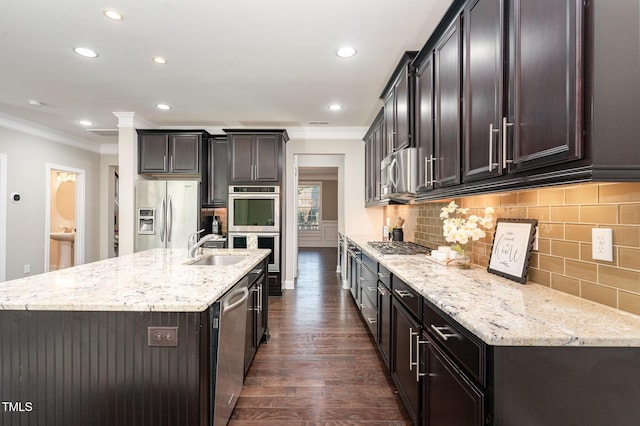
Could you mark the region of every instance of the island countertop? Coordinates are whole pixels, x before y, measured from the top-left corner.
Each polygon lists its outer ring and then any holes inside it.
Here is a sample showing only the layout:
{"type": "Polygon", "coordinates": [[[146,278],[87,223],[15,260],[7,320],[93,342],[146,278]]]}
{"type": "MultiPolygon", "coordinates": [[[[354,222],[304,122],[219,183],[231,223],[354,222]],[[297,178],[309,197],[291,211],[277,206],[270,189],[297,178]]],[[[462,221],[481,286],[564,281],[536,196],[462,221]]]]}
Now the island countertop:
{"type": "Polygon", "coordinates": [[[187,249],[153,249],[145,251],[0,283],[0,310],[54,310],[77,311],[151,311],[174,312],[199,312],[204,311],[264,259],[268,256],[270,250],[204,249],[202,254],[193,259],[188,257],[187,249]],[[229,254],[246,256],[246,260],[227,266],[192,265],[188,264],[210,254],[229,254]]]}
{"type": "Polygon", "coordinates": [[[386,267],[393,274],[408,284],[429,301],[470,331],[487,344],[499,346],[579,346],[640,347],[640,316],[622,311],[530,282],[523,285],[487,272],[485,268],[475,266],[468,270],[443,265],[424,255],[403,256],[399,255],[385,256],[369,246],[368,241],[380,240],[378,236],[364,235],[345,236],[359,246],[365,254],[386,267]]]}

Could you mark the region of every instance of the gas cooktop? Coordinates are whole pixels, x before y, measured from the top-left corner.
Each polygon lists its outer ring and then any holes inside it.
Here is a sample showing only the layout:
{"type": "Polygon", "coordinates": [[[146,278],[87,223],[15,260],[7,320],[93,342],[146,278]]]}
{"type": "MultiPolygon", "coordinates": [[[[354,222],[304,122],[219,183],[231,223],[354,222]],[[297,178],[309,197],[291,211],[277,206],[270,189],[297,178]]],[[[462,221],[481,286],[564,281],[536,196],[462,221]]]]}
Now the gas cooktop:
{"type": "Polygon", "coordinates": [[[366,243],[372,248],[384,255],[404,255],[427,254],[431,254],[431,248],[411,242],[393,241],[371,241],[366,243]]]}

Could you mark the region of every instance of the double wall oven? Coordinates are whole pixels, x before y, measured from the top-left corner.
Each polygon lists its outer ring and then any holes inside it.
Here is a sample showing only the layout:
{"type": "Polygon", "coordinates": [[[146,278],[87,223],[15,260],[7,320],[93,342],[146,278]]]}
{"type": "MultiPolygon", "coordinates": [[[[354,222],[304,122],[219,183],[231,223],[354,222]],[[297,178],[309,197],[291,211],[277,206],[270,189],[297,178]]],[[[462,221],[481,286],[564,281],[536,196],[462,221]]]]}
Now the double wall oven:
{"type": "Polygon", "coordinates": [[[268,272],[279,272],[280,268],[280,188],[276,186],[232,185],[229,189],[228,218],[228,247],[233,248],[247,248],[249,235],[256,234],[258,248],[271,249],[268,264],[268,272]]]}

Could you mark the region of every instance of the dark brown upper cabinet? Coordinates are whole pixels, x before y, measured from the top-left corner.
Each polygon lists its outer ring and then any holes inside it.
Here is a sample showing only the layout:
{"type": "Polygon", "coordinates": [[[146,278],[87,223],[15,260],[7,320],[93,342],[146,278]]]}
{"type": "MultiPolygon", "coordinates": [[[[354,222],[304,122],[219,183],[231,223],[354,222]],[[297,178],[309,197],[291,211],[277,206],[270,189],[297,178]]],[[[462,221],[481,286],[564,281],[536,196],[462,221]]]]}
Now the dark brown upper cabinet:
{"type": "Polygon", "coordinates": [[[434,149],[434,157],[435,177],[433,181],[433,186],[438,188],[456,185],[460,183],[460,154],[461,128],[460,120],[461,114],[460,102],[461,98],[460,93],[460,20],[456,19],[439,40],[434,49],[434,149]]]}
{"type": "Polygon", "coordinates": [[[381,200],[381,167],[383,147],[383,142],[384,124],[383,117],[384,111],[382,108],[363,139],[365,144],[365,201],[366,205],[371,205],[381,200]]]}
{"type": "Polygon", "coordinates": [[[435,178],[434,167],[434,110],[433,97],[434,93],[433,68],[433,53],[430,52],[416,70],[415,75],[415,83],[416,91],[415,106],[416,110],[415,117],[415,145],[418,150],[418,192],[432,189],[435,178]]]}
{"type": "Polygon", "coordinates": [[[183,131],[149,130],[138,130],[138,173],[143,174],[192,175],[200,175],[201,170],[200,163],[203,134],[207,132],[199,131],[183,131]]]}
{"type": "Polygon", "coordinates": [[[413,103],[413,67],[410,65],[417,52],[411,51],[406,51],[403,55],[382,93],[380,97],[384,102],[383,124],[385,133],[383,139],[383,156],[387,156],[397,150],[412,146],[412,125],[413,103]]]}
{"type": "Polygon", "coordinates": [[[274,183],[280,183],[282,171],[282,145],[288,138],[285,131],[271,131],[263,133],[251,133],[258,131],[249,130],[245,132],[234,130],[225,130],[229,137],[228,142],[228,168],[229,184],[274,183]]]}
{"type": "Polygon", "coordinates": [[[518,0],[471,0],[465,8],[464,17],[464,182],[483,179],[507,173],[519,172],[579,159],[583,156],[582,127],[582,57],[578,42],[582,37],[582,6],[575,0],[545,0],[533,2],[518,0]]]}
{"type": "Polygon", "coordinates": [[[227,205],[228,201],[227,150],[227,136],[215,136],[208,139],[204,144],[204,150],[207,160],[207,167],[203,167],[202,180],[202,205],[206,207],[222,207],[227,205]]]}

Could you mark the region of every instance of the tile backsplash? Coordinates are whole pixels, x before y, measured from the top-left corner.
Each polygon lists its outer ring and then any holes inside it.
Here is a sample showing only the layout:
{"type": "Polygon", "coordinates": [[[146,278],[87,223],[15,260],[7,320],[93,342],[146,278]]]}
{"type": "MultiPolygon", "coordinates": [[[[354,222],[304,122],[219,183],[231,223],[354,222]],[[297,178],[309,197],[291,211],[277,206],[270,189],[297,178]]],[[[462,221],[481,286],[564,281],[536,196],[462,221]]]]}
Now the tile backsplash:
{"type": "MultiPolygon", "coordinates": [[[[467,197],[456,199],[458,205],[470,209],[470,213],[483,215],[485,206],[495,207],[496,217],[509,218],[529,218],[538,220],[539,243],[538,250],[533,252],[528,277],[530,281],[640,315],[640,183],[590,183],[578,185],[561,186],[525,191],[467,197]],[[592,260],[591,228],[609,228],[613,230],[613,262],[592,260]]],[[[442,222],[439,217],[441,208],[451,200],[404,206],[386,206],[384,214],[394,224],[399,216],[405,219],[405,239],[429,246],[447,245],[442,235],[442,222]]],[[[470,245],[474,263],[487,267],[494,233],[489,232],[485,238],[470,245]]]]}

